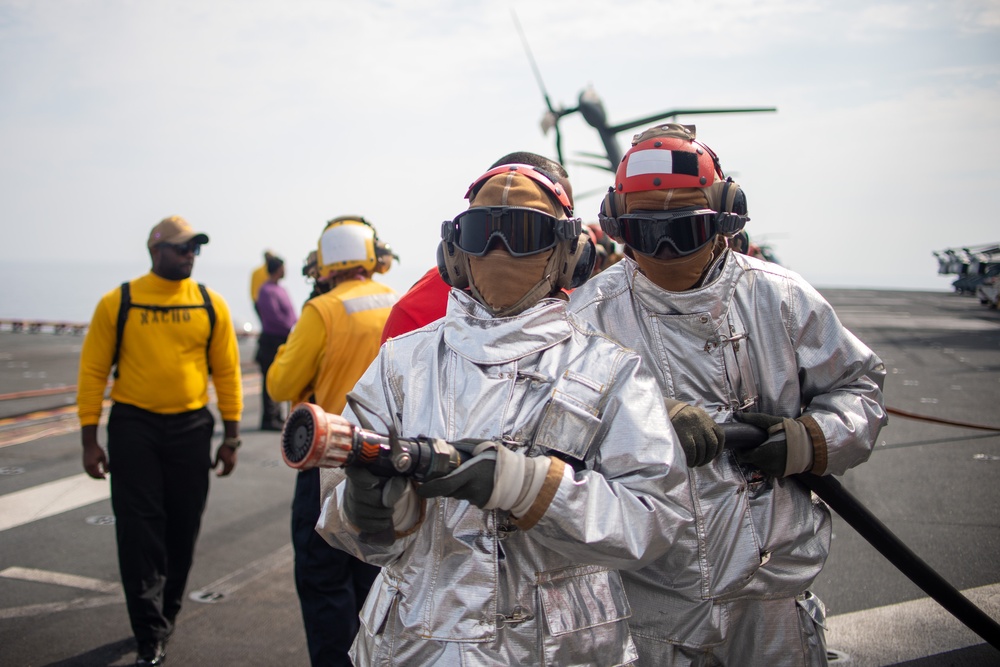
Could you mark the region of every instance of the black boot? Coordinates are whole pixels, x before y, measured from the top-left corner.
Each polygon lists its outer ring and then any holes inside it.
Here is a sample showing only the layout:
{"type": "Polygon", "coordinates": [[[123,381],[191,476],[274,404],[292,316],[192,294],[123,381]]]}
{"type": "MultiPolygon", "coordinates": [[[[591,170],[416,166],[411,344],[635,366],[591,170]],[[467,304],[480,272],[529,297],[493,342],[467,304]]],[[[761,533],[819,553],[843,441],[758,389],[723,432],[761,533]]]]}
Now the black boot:
{"type": "Polygon", "coordinates": [[[147,642],[141,642],[138,646],[137,658],[135,664],[138,667],[155,667],[164,664],[165,658],[165,642],[162,640],[147,642]]]}

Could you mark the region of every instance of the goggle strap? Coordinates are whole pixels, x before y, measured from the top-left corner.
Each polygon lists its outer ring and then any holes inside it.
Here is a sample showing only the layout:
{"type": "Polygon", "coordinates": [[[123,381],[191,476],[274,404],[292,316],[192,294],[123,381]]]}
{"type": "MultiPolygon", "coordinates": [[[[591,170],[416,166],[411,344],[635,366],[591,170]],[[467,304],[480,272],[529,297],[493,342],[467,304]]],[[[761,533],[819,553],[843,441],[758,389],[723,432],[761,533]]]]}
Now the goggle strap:
{"type": "Polygon", "coordinates": [[[454,243],[457,233],[457,224],[455,220],[446,220],[441,223],[441,239],[449,243],[454,243]]]}
{"type": "Polygon", "coordinates": [[[582,232],[582,219],[578,218],[569,218],[571,219],[558,220],[555,228],[557,238],[566,241],[576,239],[582,232]]]}
{"type": "Polygon", "coordinates": [[[538,183],[562,205],[567,216],[572,216],[573,210],[572,205],[565,190],[558,182],[554,182],[540,170],[530,165],[520,164],[501,165],[490,170],[475,180],[469,187],[465,195],[465,199],[470,199],[475,189],[480,185],[493,176],[511,172],[515,172],[528,177],[538,183]]]}

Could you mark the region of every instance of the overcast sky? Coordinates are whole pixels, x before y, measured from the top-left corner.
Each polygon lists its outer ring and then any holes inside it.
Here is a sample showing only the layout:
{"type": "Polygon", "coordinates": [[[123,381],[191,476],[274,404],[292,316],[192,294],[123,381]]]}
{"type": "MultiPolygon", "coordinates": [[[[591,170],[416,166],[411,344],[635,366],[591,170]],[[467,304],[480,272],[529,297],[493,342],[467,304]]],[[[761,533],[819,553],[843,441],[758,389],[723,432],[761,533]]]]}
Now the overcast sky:
{"type": "MultiPolygon", "coordinates": [[[[264,248],[272,248],[287,259],[292,296],[306,293],[297,271],[328,218],[352,212],[366,216],[403,259],[383,280],[402,292],[433,263],[440,222],[464,209],[464,189],[497,158],[515,149],[554,155],[554,138],[539,128],[545,104],[510,14],[515,8],[553,103],[570,107],[588,84],[600,94],[613,125],[671,108],[705,106],[776,106],[775,114],[687,116],[749,195],[751,236],[771,243],[780,261],[818,286],[949,289],[951,279],[937,275],[933,249],[1000,241],[994,206],[1000,170],[1000,1],[898,2],[795,0],[669,2],[648,0],[558,0],[510,3],[437,0],[367,2],[0,0],[0,219],[4,232],[2,263],[133,262],[140,273],[149,265],[144,246],[150,227],[166,215],[179,214],[212,237],[196,266],[196,277],[221,286],[236,314],[249,313],[245,285],[264,248]]],[[[612,175],[572,163],[576,152],[601,152],[598,135],[576,114],[560,122],[580,216],[594,222],[601,197],[584,193],[607,189],[612,175]]],[[[88,307],[128,274],[98,285],[83,275],[62,288],[88,307]]],[[[0,316],[16,315],[6,286],[0,296],[0,316]]]]}

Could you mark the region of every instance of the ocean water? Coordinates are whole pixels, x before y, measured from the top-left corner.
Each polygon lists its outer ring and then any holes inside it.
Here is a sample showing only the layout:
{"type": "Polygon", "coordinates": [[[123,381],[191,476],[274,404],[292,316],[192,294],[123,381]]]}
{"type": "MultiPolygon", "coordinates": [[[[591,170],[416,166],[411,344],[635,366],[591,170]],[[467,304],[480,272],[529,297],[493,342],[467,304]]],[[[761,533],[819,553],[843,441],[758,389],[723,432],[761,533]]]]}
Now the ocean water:
{"type": "MultiPolygon", "coordinates": [[[[15,319],[77,323],[88,323],[101,296],[127,280],[143,275],[149,271],[148,256],[134,260],[109,262],[21,261],[0,262],[0,319],[15,319]]],[[[260,327],[249,296],[250,275],[255,265],[248,262],[247,266],[215,263],[198,258],[192,277],[220,293],[229,305],[237,329],[256,330],[260,327]]],[[[409,266],[396,264],[387,274],[378,276],[378,280],[402,293],[427,270],[430,266],[409,266]]],[[[289,267],[286,278],[281,282],[295,304],[303,304],[312,288],[295,268],[289,267]]]]}

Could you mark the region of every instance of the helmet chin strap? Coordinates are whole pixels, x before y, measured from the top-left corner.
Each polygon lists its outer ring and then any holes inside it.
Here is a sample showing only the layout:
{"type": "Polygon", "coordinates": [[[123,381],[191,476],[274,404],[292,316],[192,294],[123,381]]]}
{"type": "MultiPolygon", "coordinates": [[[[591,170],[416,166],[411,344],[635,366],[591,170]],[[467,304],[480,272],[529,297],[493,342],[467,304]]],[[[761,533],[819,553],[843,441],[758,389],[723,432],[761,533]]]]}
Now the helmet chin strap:
{"type": "Polygon", "coordinates": [[[513,305],[496,308],[489,304],[476,286],[474,278],[470,272],[469,288],[474,298],[491,312],[494,317],[511,317],[520,314],[529,309],[545,298],[552,296],[559,291],[556,278],[558,274],[557,270],[561,262],[566,262],[567,250],[566,244],[560,243],[555,249],[545,267],[543,278],[532,287],[519,299],[513,305]]]}

